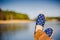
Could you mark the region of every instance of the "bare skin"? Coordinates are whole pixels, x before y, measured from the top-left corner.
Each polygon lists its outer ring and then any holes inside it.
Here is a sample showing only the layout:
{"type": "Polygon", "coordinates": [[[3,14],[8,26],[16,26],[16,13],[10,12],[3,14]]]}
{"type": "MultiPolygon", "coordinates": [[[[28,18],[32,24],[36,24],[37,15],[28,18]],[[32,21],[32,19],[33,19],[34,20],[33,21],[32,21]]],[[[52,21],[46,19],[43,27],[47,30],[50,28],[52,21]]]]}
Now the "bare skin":
{"type": "Polygon", "coordinates": [[[34,34],[34,40],[53,40],[49,37],[48,36],[44,31],[43,33],[43,27],[39,25],[36,25],[36,34],[34,34]]]}

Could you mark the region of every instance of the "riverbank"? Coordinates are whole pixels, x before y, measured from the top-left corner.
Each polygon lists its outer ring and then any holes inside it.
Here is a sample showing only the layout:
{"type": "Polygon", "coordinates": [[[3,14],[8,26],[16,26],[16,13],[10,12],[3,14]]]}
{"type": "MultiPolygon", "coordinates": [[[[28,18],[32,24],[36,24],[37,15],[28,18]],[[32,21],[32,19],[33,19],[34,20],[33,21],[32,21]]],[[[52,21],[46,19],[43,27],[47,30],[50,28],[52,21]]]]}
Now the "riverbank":
{"type": "MultiPolygon", "coordinates": [[[[35,20],[0,20],[0,24],[5,24],[16,23],[26,23],[35,22],[35,20]]],[[[56,20],[49,20],[51,21],[46,21],[48,22],[52,21],[53,22],[59,22],[56,20]]]]}
{"type": "Polygon", "coordinates": [[[33,22],[35,21],[29,20],[0,20],[0,24],[4,24],[13,23],[26,23],[33,22]]]}

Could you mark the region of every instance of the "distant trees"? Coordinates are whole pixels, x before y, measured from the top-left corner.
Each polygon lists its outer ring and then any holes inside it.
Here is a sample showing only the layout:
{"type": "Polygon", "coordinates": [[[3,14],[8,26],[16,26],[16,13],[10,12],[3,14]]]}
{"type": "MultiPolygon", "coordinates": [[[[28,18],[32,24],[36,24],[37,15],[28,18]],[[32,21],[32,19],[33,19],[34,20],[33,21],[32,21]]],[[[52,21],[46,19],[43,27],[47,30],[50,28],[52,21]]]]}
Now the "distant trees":
{"type": "Polygon", "coordinates": [[[0,20],[6,20],[6,18],[3,11],[2,11],[0,7],[0,20]]]}
{"type": "Polygon", "coordinates": [[[27,14],[19,13],[12,11],[5,10],[7,11],[5,11],[0,8],[0,20],[29,20],[29,18],[27,14]]]}
{"type": "Polygon", "coordinates": [[[54,19],[58,21],[60,21],[60,17],[46,17],[47,22],[48,21],[54,19]]]}

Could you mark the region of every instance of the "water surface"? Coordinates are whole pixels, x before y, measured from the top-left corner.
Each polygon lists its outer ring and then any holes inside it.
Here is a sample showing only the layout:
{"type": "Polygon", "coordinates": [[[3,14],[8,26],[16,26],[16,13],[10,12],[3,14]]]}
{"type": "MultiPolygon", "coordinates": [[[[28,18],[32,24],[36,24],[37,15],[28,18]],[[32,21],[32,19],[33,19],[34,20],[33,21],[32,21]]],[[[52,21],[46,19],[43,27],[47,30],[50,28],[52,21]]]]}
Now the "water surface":
{"type": "MultiPolygon", "coordinates": [[[[32,23],[21,23],[9,24],[0,24],[0,28],[3,30],[0,31],[2,36],[0,38],[3,40],[34,40],[33,36],[35,24],[35,22],[30,22],[32,23]]],[[[52,36],[54,40],[60,40],[60,22],[46,22],[45,25],[44,30],[47,28],[51,27],[54,31],[52,36]]]]}

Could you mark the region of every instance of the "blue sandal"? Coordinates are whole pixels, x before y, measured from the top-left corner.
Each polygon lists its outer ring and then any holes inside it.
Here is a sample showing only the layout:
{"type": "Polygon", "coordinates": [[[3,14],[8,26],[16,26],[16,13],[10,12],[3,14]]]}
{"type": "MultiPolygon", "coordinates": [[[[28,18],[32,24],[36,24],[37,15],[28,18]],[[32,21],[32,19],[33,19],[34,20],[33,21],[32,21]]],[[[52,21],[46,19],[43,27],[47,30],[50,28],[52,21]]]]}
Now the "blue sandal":
{"type": "MultiPolygon", "coordinates": [[[[36,25],[41,25],[43,28],[45,23],[45,18],[44,14],[39,14],[36,20],[36,25]]],[[[34,35],[36,32],[36,27],[35,25],[34,35]]]]}
{"type": "Polygon", "coordinates": [[[36,25],[41,25],[43,28],[45,23],[45,18],[44,14],[40,14],[40,16],[39,14],[36,20],[36,25]]]}
{"type": "Polygon", "coordinates": [[[52,28],[48,28],[44,31],[50,38],[52,34],[53,33],[53,29],[52,28]]]}

